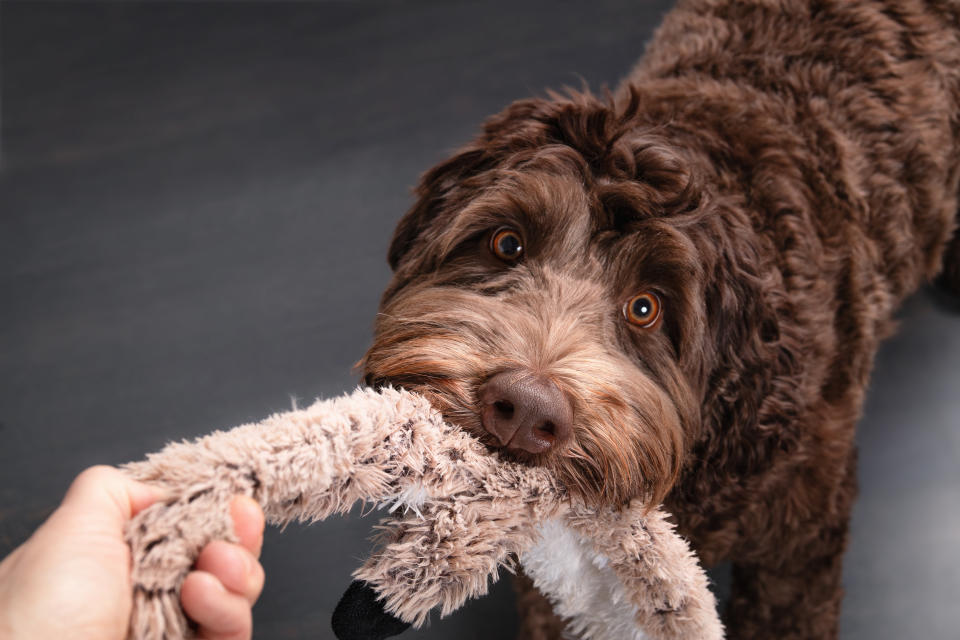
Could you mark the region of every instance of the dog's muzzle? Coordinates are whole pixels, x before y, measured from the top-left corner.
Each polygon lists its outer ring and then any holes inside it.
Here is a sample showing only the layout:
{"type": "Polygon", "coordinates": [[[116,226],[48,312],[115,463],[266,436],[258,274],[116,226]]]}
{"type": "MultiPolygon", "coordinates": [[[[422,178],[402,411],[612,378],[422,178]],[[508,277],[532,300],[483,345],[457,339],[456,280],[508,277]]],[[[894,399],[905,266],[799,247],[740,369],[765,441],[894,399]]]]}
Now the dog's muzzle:
{"type": "Polygon", "coordinates": [[[481,406],[481,423],[484,429],[492,435],[506,448],[536,454],[545,453],[566,441],[572,433],[573,407],[567,395],[551,380],[534,375],[531,371],[514,369],[496,374],[479,387],[478,394],[481,406]]]}

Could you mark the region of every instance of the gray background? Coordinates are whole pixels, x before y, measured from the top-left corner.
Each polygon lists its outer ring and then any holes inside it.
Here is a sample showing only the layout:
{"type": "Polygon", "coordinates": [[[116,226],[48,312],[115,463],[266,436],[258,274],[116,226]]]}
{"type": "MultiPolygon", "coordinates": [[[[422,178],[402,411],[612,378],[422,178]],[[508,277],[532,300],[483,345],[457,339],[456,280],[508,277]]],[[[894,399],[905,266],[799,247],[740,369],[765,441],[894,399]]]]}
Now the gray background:
{"type": "MultiPolygon", "coordinates": [[[[388,277],[384,256],[392,225],[410,202],[409,188],[420,173],[473,135],[482,119],[513,100],[565,84],[613,84],[629,69],[669,2],[628,1],[570,5],[558,2],[229,4],[74,4],[0,2],[0,53],[2,57],[2,166],[0,170],[0,556],[19,544],[50,511],[73,476],[87,465],[136,459],[167,442],[256,419],[300,401],[340,393],[357,383],[351,367],[368,344],[377,298],[388,277]]],[[[960,373],[960,316],[926,291],[911,299],[901,313],[903,330],[882,349],[860,434],[862,497],[857,505],[845,576],[844,638],[957,638],[960,633],[960,373]]],[[[354,516],[268,534],[263,559],[269,579],[255,613],[257,638],[330,638],[329,613],[370,544],[365,539],[375,518],[354,516]]],[[[507,581],[486,597],[410,638],[508,638],[516,622],[507,581]]]]}

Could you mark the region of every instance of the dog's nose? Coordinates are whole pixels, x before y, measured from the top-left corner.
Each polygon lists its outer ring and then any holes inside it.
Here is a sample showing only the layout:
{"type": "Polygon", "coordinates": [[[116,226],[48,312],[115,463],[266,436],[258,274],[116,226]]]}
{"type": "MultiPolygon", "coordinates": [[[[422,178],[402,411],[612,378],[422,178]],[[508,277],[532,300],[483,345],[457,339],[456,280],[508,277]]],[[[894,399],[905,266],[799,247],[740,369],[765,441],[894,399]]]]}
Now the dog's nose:
{"type": "Polygon", "coordinates": [[[497,438],[503,446],[536,454],[545,452],[569,438],[572,431],[573,409],[568,396],[553,382],[524,371],[511,370],[495,374],[477,390],[481,406],[481,421],[483,428],[497,438]]]}

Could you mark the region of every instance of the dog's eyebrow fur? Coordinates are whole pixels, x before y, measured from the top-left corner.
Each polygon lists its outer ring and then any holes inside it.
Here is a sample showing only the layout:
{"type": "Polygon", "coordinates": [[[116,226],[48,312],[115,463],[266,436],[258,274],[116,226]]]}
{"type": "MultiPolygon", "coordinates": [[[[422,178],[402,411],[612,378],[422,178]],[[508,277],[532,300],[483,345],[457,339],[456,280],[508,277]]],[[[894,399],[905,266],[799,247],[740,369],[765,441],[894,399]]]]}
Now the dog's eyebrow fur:
{"type": "Polygon", "coordinates": [[[572,177],[541,172],[530,172],[515,170],[500,170],[494,183],[482,191],[462,209],[454,214],[451,220],[437,221],[433,226],[436,244],[437,264],[441,263],[465,240],[502,226],[517,227],[529,240],[542,239],[541,244],[551,245],[537,248],[546,253],[569,253],[582,251],[587,242],[590,225],[590,213],[589,200],[581,182],[572,177]]]}
{"type": "Polygon", "coordinates": [[[629,288],[643,281],[649,284],[660,284],[676,289],[682,286],[674,281],[700,277],[702,273],[700,254],[689,236],[677,229],[668,220],[653,218],[634,226],[631,231],[620,234],[607,252],[609,259],[608,265],[615,274],[615,279],[629,288]]]}

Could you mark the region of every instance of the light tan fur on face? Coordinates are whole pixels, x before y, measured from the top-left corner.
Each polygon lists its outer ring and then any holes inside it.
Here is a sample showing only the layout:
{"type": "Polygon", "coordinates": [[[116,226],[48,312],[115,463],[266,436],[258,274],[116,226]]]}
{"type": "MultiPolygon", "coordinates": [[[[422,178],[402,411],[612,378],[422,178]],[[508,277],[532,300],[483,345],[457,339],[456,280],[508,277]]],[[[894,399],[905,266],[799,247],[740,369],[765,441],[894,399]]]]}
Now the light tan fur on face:
{"type": "Polygon", "coordinates": [[[370,382],[387,381],[414,389],[427,396],[444,415],[491,445],[496,444],[480,426],[476,388],[497,372],[520,368],[551,380],[570,396],[574,406],[573,437],[556,452],[522,459],[549,467],[571,490],[592,501],[620,505],[637,496],[656,504],[666,492],[676,475],[683,441],[680,419],[667,392],[611,344],[615,345],[619,310],[607,301],[611,296],[591,278],[573,278],[548,266],[516,270],[507,293],[490,296],[459,287],[436,286],[428,279],[407,288],[384,307],[377,325],[375,341],[362,364],[370,382]]]}

